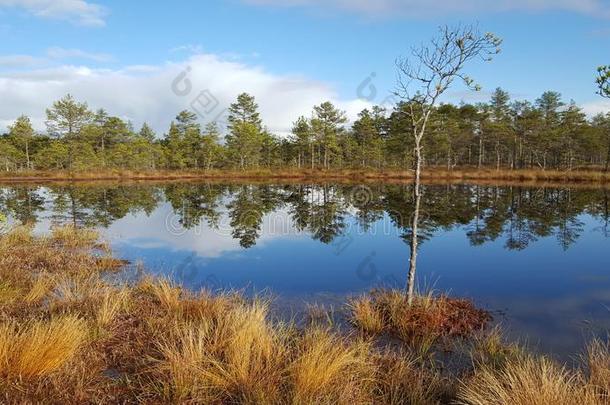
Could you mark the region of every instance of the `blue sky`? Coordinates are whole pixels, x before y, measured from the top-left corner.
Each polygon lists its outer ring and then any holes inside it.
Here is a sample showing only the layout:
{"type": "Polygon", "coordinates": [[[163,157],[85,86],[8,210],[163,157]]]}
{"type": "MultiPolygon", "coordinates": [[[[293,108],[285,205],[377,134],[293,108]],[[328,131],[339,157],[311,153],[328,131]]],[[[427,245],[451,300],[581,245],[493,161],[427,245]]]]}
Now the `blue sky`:
{"type": "Polygon", "coordinates": [[[478,23],[482,31],[492,31],[504,39],[503,51],[491,64],[473,64],[467,70],[483,87],[483,93],[473,94],[456,87],[446,98],[451,101],[484,101],[495,87],[504,87],[516,98],[534,99],[543,91],[551,89],[561,92],[567,100],[573,99],[590,113],[607,110],[610,106],[596,97],[593,78],[596,65],[610,64],[610,0],[500,0],[493,2],[478,0],[351,0],[252,0],[156,2],[61,0],[0,0],[0,115],[0,128],[21,113],[28,113],[42,129],[45,107],[62,94],[69,91],[79,98],[88,100],[92,108],[107,107],[111,113],[130,119],[137,125],[146,119],[161,132],[178,110],[189,107],[202,91],[208,91],[218,107],[201,115],[203,122],[217,116],[239,91],[248,90],[258,97],[263,115],[272,131],[285,132],[299,114],[308,114],[314,103],[328,98],[353,115],[361,108],[371,103],[380,103],[393,88],[395,77],[394,60],[413,46],[430,39],[440,24],[478,23]],[[176,95],[171,86],[174,78],[187,68],[193,90],[184,96],[176,95]],[[376,95],[363,101],[357,87],[372,73],[376,95]]]}

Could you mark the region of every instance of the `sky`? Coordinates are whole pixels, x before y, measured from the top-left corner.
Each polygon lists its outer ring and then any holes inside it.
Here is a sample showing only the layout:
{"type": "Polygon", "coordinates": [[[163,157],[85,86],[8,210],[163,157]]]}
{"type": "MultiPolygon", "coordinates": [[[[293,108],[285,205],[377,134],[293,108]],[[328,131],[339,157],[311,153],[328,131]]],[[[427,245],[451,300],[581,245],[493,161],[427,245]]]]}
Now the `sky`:
{"type": "Polygon", "coordinates": [[[442,101],[455,103],[487,101],[496,86],[507,90],[514,99],[534,100],[547,89],[561,92],[566,102],[573,100],[590,115],[610,110],[610,103],[595,95],[595,67],[610,63],[610,0],[262,0],[152,1],[144,2],[109,0],[0,0],[0,132],[22,113],[30,116],[37,130],[44,130],[45,109],[68,92],[94,109],[105,108],[109,113],[132,121],[136,128],[146,121],[161,135],[179,110],[190,109],[197,113],[201,122],[225,121],[227,107],[243,90],[256,96],[263,120],[271,131],[285,135],[299,115],[310,115],[313,106],[329,99],[354,119],[359,111],[374,104],[389,104],[396,79],[395,59],[409,54],[411,48],[431,40],[441,25],[476,24],[482,32],[493,32],[503,39],[502,51],[491,63],[474,62],[465,71],[482,86],[482,91],[474,93],[460,86],[453,87],[442,101]]]}

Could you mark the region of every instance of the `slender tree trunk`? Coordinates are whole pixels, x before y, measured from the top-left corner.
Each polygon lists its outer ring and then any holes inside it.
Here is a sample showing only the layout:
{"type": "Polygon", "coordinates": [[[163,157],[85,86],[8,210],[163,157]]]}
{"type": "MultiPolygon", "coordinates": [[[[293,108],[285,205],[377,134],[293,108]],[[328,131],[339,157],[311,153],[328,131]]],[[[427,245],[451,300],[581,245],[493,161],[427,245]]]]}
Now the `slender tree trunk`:
{"type": "Polygon", "coordinates": [[[608,189],[605,189],[604,192],[604,237],[608,237],[609,233],[608,232],[608,224],[610,223],[609,218],[610,220],[610,211],[608,208],[608,189]]]}
{"type": "Polygon", "coordinates": [[[314,167],[314,156],[315,152],[314,147],[314,143],[312,142],[310,146],[311,152],[311,157],[310,155],[311,163],[311,168],[313,171],[314,167]]]}
{"type": "Polygon", "coordinates": [[[417,263],[418,235],[418,226],[421,197],[420,184],[422,160],[421,151],[421,139],[416,136],[415,149],[415,165],[414,194],[414,211],[412,221],[412,230],[410,250],[410,254],[409,269],[407,287],[407,301],[408,305],[412,305],[415,292],[415,279],[417,263]]]}
{"type": "Polygon", "coordinates": [[[483,161],[483,140],[482,135],[479,135],[479,148],[478,165],[478,169],[481,169],[483,161]]]}
{"type": "Polygon", "coordinates": [[[30,164],[29,147],[29,143],[26,138],[25,146],[26,152],[26,169],[30,170],[30,164]]]}
{"type": "Polygon", "coordinates": [[[547,152],[543,153],[543,170],[546,170],[546,153],[547,152]]]}
{"type": "Polygon", "coordinates": [[[102,133],[101,142],[102,167],[104,167],[106,166],[105,159],[105,137],[102,133]]]}
{"type": "Polygon", "coordinates": [[[74,229],[77,229],[77,224],[76,205],[74,196],[72,190],[70,190],[71,210],[72,216],[72,220],[74,229]]]}
{"type": "Polygon", "coordinates": [[[610,136],[608,139],[608,147],[606,161],[605,168],[605,172],[608,172],[610,168],[610,136]]]}
{"type": "Polygon", "coordinates": [[[515,168],[517,165],[517,135],[516,135],[514,136],[513,137],[513,151],[512,158],[510,164],[510,168],[511,170],[515,170],[515,168]]]}

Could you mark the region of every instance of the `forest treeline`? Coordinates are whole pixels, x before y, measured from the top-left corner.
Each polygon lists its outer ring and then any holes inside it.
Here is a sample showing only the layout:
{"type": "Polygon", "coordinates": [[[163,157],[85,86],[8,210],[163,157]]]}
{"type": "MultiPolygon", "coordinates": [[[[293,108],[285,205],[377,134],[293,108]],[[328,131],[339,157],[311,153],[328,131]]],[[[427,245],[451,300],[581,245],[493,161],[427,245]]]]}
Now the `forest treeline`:
{"type": "MultiPolygon", "coordinates": [[[[28,116],[19,116],[0,139],[0,168],[7,171],[42,170],[62,170],[81,171],[107,169],[148,170],[292,168],[327,169],[367,168],[376,169],[403,169],[412,167],[414,143],[411,134],[412,118],[409,104],[402,101],[390,110],[377,106],[362,111],[355,122],[348,126],[347,115],[328,101],[314,107],[310,117],[300,117],[294,124],[289,138],[270,133],[262,121],[254,97],[243,92],[228,110],[226,129],[222,130],[216,123],[201,125],[196,114],[187,110],[179,112],[165,134],[157,135],[146,122],[138,130],[130,123],[103,110],[91,111],[87,104],[67,95],[46,110],[46,133],[36,133],[28,116]]],[[[502,169],[553,169],[568,170],[587,166],[607,171],[610,163],[610,113],[598,115],[590,119],[574,102],[565,103],[559,93],[550,91],[544,93],[534,102],[511,100],[507,91],[497,88],[488,103],[452,105],[443,103],[435,107],[430,122],[428,135],[424,140],[424,159],[427,166],[440,166],[450,169],[463,166],[502,169]]]]}

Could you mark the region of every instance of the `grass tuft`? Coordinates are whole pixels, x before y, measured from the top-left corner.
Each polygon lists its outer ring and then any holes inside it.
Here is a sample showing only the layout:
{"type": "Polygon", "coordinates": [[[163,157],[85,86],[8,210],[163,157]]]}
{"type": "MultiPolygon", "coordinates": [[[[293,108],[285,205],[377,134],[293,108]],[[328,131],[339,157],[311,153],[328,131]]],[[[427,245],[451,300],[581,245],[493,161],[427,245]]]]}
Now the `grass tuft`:
{"type": "Polygon", "coordinates": [[[348,308],[351,314],[351,319],[354,324],[362,330],[371,334],[378,334],[382,332],[385,326],[385,322],[383,318],[383,315],[370,296],[363,296],[353,299],[348,302],[348,308]]]}
{"type": "Polygon", "coordinates": [[[161,278],[155,281],[151,280],[144,280],[140,287],[151,292],[152,294],[165,310],[170,311],[177,311],[181,305],[181,301],[182,289],[169,280],[167,279],[161,278]]]}
{"type": "Polygon", "coordinates": [[[29,378],[45,376],[57,370],[73,358],[86,341],[88,330],[86,323],[82,320],[73,316],[66,316],[48,321],[35,321],[22,325],[11,323],[5,323],[0,328],[0,358],[2,362],[0,366],[0,374],[11,377],[29,378]]]}
{"type": "Polygon", "coordinates": [[[101,291],[96,316],[96,322],[99,327],[106,327],[113,322],[119,313],[126,308],[130,298],[130,291],[126,288],[117,289],[106,287],[101,291]]]}
{"type": "Polygon", "coordinates": [[[53,228],[51,235],[51,240],[56,243],[57,243],[66,248],[87,248],[96,245],[99,238],[99,234],[97,231],[90,229],[82,229],[71,226],[65,226],[53,228]]]}
{"type": "Polygon", "coordinates": [[[610,403],[610,342],[605,342],[599,339],[594,339],[588,346],[585,362],[588,372],[589,383],[597,393],[598,397],[602,398],[606,403],[610,403]]]}
{"type": "Polygon", "coordinates": [[[581,374],[575,371],[570,371],[544,357],[525,356],[524,358],[508,360],[503,368],[499,370],[486,366],[476,370],[474,376],[463,384],[458,394],[459,404],[477,405],[500,404],[528,405],[535,404],[570,404],[595,405],[603,403],[587,385],[581,374]]]}
{"type": "Polygon", "coordinates": [[[52,290],[53,286],[53,281],[48,275],[44,274],[38,276],[33,283],[28,293],[24,296],[24,300],[27,304],[31,304],[36,303],[40,301],[52,290]]]}
{"type": "Polygon", "coordinates": [[[275,403],[279,400],[287,347],[284,339],[287,334],[283,328],[271,325],[267,319],[268,303],[256,301],[249,305],[240,305],[233,308],[222,318],[215,320],[203,318],[195,322],[178,323],[170,334],[159,343],[158,347],[162,357],[158,361],[157,369],[168,378],[162,390],[173,400],[190,400],[200,402],[210,402],[218,400],[233,403],[275,403]]]}
{"type": "Polygon", "coordinates": [[[348,343],[327,329],[315,328],[306,333],[299,347],[297,356],[291,368],[291,375],[294,382],[294,403],[345,404],[357,404],[370,402],[372,389],[375,379],[375,366],[370,355],[371,342],[358,340],[348,343]]]}

